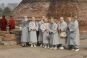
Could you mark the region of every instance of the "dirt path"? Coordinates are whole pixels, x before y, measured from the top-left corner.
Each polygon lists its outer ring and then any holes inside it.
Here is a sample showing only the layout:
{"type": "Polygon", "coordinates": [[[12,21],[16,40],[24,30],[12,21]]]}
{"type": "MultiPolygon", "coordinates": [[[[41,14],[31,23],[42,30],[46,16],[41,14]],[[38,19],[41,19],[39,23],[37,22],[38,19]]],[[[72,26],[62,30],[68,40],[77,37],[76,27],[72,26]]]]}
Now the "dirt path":
{"type": "MultiPolygon", "coordinates": [[[[81,44],[82,42],[81,47],[81,48],[79,52],[72,51],[66,50],[54,50],[46,49],[38,47],[35,48],[27,47],[24,48],[19,45],[15,46],[0,46],[0,58],[60,58],[64,57],[65,58],[67,56],[73,55],[87,55],[87,40],[81,40],[81,44]]],[[[77,56],[76,57],[74,56],[74,58],[77,58],[77,56]]],[[[69,58],[70,58],[70,57],[69,56],[69,58]]],[[[79,58],[80,58],[80,57],[79,56],[79,58]]]]}

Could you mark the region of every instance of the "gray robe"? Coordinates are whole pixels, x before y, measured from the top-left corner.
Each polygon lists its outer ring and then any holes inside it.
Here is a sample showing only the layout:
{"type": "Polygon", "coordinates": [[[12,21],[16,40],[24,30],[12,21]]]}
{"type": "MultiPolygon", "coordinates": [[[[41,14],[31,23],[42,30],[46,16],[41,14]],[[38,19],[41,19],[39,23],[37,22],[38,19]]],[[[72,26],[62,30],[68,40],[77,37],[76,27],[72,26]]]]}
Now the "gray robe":
{"type": "MultiPolygon", "coordinates": [[[[66,32],[67,24],[64,20],[62,23],[58,22],[58,27],[60,27],[61,31],[59,31],[58,32],[60,35],[60,32],[66,32]]],[[[60,36],[59,43],[61,44],[65,44],[65,42],[66,38],[61,38],[60,36]]]]}
{"type": "Polygon", "coordinates": [[[21,38],[21,42],[29,42],[29,38],[28,33],[29,35],[28,30],[28,28],[26,26],[28,22],[28,19],[26,17],[23,21],[22,19],[22,27],[21,25],[22,29],[22,33],[21,38]]]}
{"type": "Polygon", "coordinates": [[[30,34],[29,32],[30,36],[30,44],[37,43],[37,35],[36,31],[38,31],[38,23],[36,22],[32,22],[32,20],[29,24],[29,28],[30,34]],[[35,28],[35,31],[32,31],[32,28],[35,28]]]}
{"type": "Polygon", "coordinates": [[[68,22],[70,23],[67,23],[67,29],[66,33],[67,31],[66,43],[68,45],[72,45],[73,39],[70,39],[70,33],[71,33],[69,28],[72,26],[72,22],[68,22]]]}
{"type": "Polygon", "coordinates": [[[40,27],[43,33],[43,42],[44,44],[48,44],[49,42],[49,31],[50,27],[49,29],[49,23],[45,23],[40,26],[42,27],[40,27]],[[47,29],[49,30],[46,30],[47,29]]]}
{"type": "Polygon", "coordinates": [[[55,22],[54,24],[50,24],[50,30],[52,30],[52,32],[50,32],[50,44],[53,45],[58,45],[59,43],[59,35],[57,29],[57,24],[55,22]]]}
{"type": "Polygon", "coordinates": [[[77,20],[74,20],[76,21],[71,23],[73,23],[71,27],[70,26],[70,30],[71,34],[70,32],[70,38],[73,39],[73,43],[70,44],[79,46],[80,44],[79,31],[79,24],[77,20]]]}
{"type": "Polygon", "coordinates": [[[43,20],[39,21],[38,23],[39,31],[38,29],[39,32],[38,41],[41,42],[43,41],[43,33],[41,29],[40,30],[40,26],[44,23],[43,20]]]}
{"type": "Polygon", "coordinates": [[[76,35],[76,39],[75,37],[76,45],[80,45],[80,35],[79,28],[79,24],[77,20],[75,21],[75,25],[77,25],[76,32],[77,30],[76,35]]]}

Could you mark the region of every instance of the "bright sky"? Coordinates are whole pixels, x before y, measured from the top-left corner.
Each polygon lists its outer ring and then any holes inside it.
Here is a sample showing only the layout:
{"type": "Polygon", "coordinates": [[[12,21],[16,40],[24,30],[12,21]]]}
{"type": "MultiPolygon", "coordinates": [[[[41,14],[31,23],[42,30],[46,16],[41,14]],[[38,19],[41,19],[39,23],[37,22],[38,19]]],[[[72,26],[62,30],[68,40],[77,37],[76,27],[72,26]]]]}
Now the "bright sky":
{"type": "Polygon", "coordinates": [[[0,4],[3,3],[7,4],[8,3],[19,3],[23,0],[0,0],[0,4]]]}

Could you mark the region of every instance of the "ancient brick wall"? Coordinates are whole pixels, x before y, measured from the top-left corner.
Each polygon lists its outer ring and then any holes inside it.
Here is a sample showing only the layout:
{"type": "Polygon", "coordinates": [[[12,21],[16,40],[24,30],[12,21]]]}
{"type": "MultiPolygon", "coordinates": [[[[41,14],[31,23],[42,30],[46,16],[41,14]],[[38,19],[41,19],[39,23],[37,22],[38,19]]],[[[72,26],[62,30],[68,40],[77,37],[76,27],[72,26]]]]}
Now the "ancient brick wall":
{"type": "Polygon", "coordinates": [[[86,36],[87,32],[87,25],[86,27],[87,23],[87,0],[23,0],[19,5],[13,12],[12,15],[14,16],[15,20],[19,20],[23,19],[23,16],[27,15],[29,19],[33,16],[35,16],[37,20],[39,19],[40,20],[42,16],[47,16],[48,18],[53,17],[56,19],[57,19],[61,16],[67,17],[70,16],[77,16],[78,18],[78,19],[80,26],[80,32],[81,34],[85,34],[86,36]]]}
{"type": "Polygon", "coordinates": [[[87,11],[87,0],[23,0],[19,5],[13,12],[12,14],[17,20],[20,19],[25,15],[28,15],[26,16],[30,17],[34,16],[40,18],[42,16],[53,17],[57,18],[61,16],[67,17],[70,16],[76,16],[80,19],[78,20],[84,20],[82,21],[87,20],[86,17],[87,19],[87,13],[86,15],[87,11]]]}

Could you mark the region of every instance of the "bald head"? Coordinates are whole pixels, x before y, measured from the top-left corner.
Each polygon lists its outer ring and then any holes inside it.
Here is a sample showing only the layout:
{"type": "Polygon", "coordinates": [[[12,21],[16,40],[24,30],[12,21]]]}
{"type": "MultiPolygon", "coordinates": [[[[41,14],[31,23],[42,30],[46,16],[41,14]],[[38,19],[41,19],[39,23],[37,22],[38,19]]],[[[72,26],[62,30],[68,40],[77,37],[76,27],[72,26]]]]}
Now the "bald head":
{"type": "Polygon", "coordinates": [[[60,17],[60,22],[63,22],[64,21],[64,17],[60,17]]]}
{"type": "Polygon", "coordinates": [[[44,18],[44,23],[47,23],[48,22],[47,18],[44,18]]]}
{"type": "Polygon", "coordinates": [[[32,17],[32,21],[35,21],[35,17],[32,17]]]}
{"type": "Polygon", "coordinates": [[[69,22],[71,22],[71,17],[68,17],[67,20],[69,22]]]}
{"type": "Polygon", "coordinates": [[[27,18],[27,16],[24,16],[24,18],[27,18]]]}
{"type": "Polygon", "coordinates": [[[44,21],[45,17],[46,16],[42,16],[42,20],[44,21]]]}
{"type": "Polygon", "coordinates": [[[53,24],[55,22],[53,18],[49,21],[53,24]]]}

